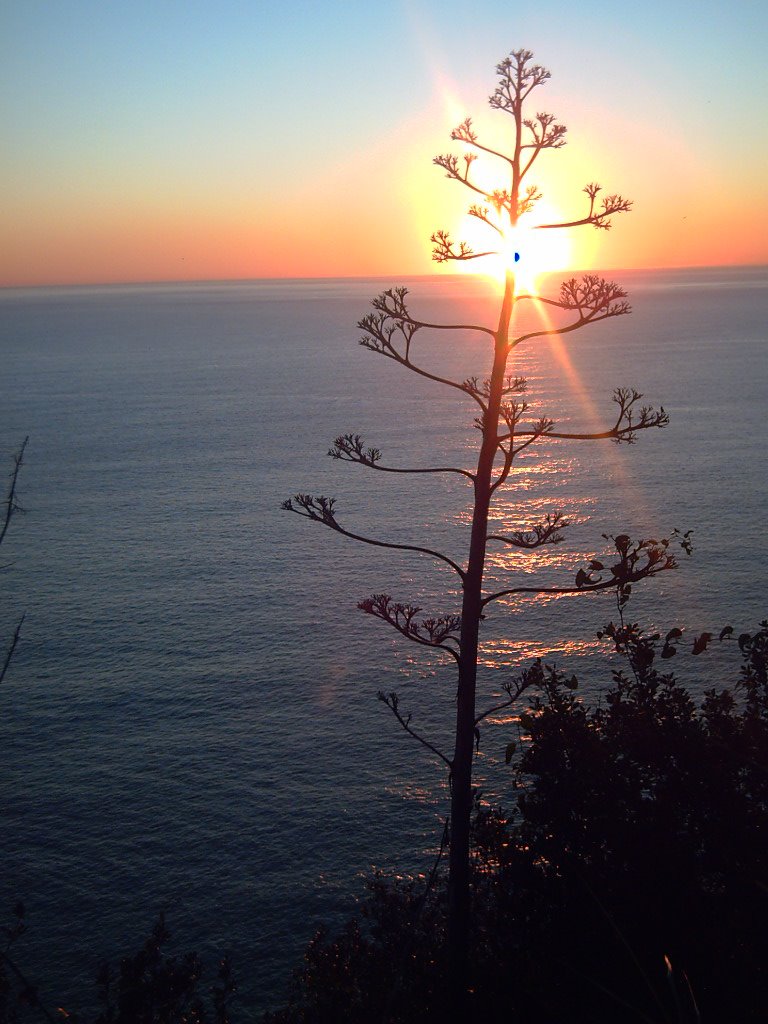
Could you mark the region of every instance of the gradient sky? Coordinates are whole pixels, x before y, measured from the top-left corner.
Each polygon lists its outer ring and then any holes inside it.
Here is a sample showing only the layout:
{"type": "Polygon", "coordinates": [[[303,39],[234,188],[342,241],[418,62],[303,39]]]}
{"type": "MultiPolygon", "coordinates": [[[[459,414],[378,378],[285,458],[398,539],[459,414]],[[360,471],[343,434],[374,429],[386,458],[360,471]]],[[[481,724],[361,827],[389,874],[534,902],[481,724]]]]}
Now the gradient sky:
{"type": "Polygon", "coordinates": [[[515,47],[528,47],[553,75],[537,93],[534,110],[550,110],[569,127],[568,147],[544,155],[533,178],[562,213],[581,212],[581,187],[592,179],[635,200],[633,213],[617,218],[611,233],[580,229],[568,257],[574,267],[636,267],[768,262],[768,72],[768,6],[761,0],[734,2],[622,2],[398,0],[389,3],[229,0],[0,0],[0,182],[0,285],[299,276],[346,276],[430,273],[430,232],[443,227],[458,235],[469,194],[430,163],[434,154],[451,151],[450,130],[469,113],[483,130],[482,140],[503,147],[511,119],[487,108],[496,63],[515,47]]]}

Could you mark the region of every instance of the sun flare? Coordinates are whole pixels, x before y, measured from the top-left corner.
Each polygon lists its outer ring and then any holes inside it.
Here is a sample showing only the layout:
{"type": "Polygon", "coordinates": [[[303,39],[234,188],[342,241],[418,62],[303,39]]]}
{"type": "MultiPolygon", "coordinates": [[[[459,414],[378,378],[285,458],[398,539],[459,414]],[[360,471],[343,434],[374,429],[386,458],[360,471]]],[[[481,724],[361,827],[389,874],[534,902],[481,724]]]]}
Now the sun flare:
{"type": "Polygon", "coordinates": [[[497,250],[494,254],[466,262],[463,269],[471,273],[482,273],[502,282],[508,271],[514,272],[518,292],[537,294],[543,277],[557,271],[567,270],[572,267],[573,247],[567,229],[537,229],[535,225],[541,223],[558,223],[566,219],[552,204],[540,203],[532,213],[524,215],[515,228],[507,228],[500,237],[496,235],[496,244],[489,236],[489,229],[470,216],[465,217],[459,229],[459,237],[464,238],[475,252],[486,252],[493,247],[497,250]]]}
{"type": "Polygon", "coordinates": [[[555,271],[568,269],[571,265],[572,249],[566,229],[536,229],[536,223],[558,222],[564,219],[553,208],[537,208],[535,212],[522,218],[518,226],[504,232],[497,267],[491,272],[497,274],[509,271],[514,272],[519,289],[531,293],[537,293],[541,277],[555,271]]]}

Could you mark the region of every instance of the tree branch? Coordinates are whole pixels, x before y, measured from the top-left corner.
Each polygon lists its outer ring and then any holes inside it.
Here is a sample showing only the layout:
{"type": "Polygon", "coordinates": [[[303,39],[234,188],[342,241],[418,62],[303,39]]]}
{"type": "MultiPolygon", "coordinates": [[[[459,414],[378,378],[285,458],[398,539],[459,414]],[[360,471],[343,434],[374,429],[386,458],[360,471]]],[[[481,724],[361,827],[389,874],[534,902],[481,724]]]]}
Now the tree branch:
{"type": "Polygon", "coordinates": [[[521,144],[521,150],[532,148],[533,152],[527,162],[520,171],[519,178],[520,182],[525,177],[537,158],[544,149],[558,149],[566,144],[565,136],[567,131],[565,126],[555,122],[555,117],[551,114],[538,112],[535,119],[524,119],[522,123],[530,132],[534,142],[521,144]]]}
{"type": "Polygon", "coordinates": [[[614,565],[606,567],[602,562],[596,559],[591,560],[588,570],[578,569],[575,586],[569,587],[519,587],[502,590],[483,598],[480,606],[485,607],[493,601],[505,596],[524,593],[539,594],[561,594],[592,593],[615,588],[623,603],[628,599],[632,584],[678,566],[677,560],[668,550],[673,541],[677,541],[686,553],[690,553],[688,534],[681,534],[675,529],[669,538],[642,540],[633,543],[628,535],[602,536],[613,541],[620,558],[614,565]],[[592,573],[609,571],[611,575],[606,580],[602,577],[593,578],[592,573]]]}
{"type": "Polygon", "coordinates": [[[376,353],[391,359],[420,376],[470,395],[484,411],[486,406],[481,399],[467,390],[463,385],[457,382],[432,373],[417,365],[409,358],[400,353],[389,343],[381,342],[377,339],[364,337],[359,340],[360,345],[376,353]]]}
{"type": "Polygon", "coordinates": [[[543,681],[543,672],[540,660],[537,660],[530,668],[523,670],[520,677],[502,688],[508,693],[508,699],[488,709],[475,718],[475,726],[491,715],[512,705],[525,691],[533,686],[541,686],[543,681]]]}
{"type": "Polygon", "coordinates": [[[5,657],[0,674],[0,684],[1,684],[7,672],[14,654],[20,635],[21,628],[25,618],[25,614],[23,614],[20,619],[17,625],[13,636],[5,657]]]}
{"type": "Polygon", "coordinates": [[[369,545],[391,549],[412,551],[425,554],[438,559],[450,566],[463,581],[466,573],[449,557],[432,549],[420,546],[380,541],[354,533],[343,528],[335,519],[335,499],[322,496],[315,497],[308,494],[299,494],[283,502],[281,508],[322,524],[343,535],[369,545]]]}
{"type": "MultiPolygon", "coordinates": [[[[368,314],[358,322],[358,326],[367,333],[358,341],[364,347],[376,353],[390,358],[421,376],[463,392],[468,393],[462,384],[432,373],[416,365],[410,358],[410,348],[414,336],[421,326],[417,321],[411,321],[405,305],[406,288],[397,288],[383,293],[374,300],[373,304],[377,312],[368,314]],[[400,335],[405,349],[401,352],[396,348],[393,339],[396,334],[400,335]]],[[[473,397],[484,410],[484,404],[478,397],[473,397]]],[[[474,329],[486,332],[485,328],[478,327],[474,329]]]]}
{"type": "Polygon", "coordinates": [[[519,548],[534,549],[548,543],[561,543],[565,537],[558,531],[567,527],[571,524],[564,517],[561,512],[547,514],[544,520],[534,525],[530,531],[514,531],[510,536],[496,535],[488,535],[487,540],[495,540],[519,548]]]}
{"type": "Polygon", "coordinates": [[[549,80],[551,76],[550,72],[540,65],[529,65],[533,52],[521,48],[511,53],[496,66],[496,71],[500,80],[489,100],[490,107],[519,116],[524,101],[533,89],[549,80]]]}
{"type": "Polygon", "coordinates": [[[21,996],[26,999],[30,1007],[38,1009],[45,1019],[54,1024],[56,1024],[56,1020],[48,1009],[41,1003],[37,994],[37,989],[35,985],[30,982],[9,955],[6,946],[6,950],[0,949],[0,958],[12,972],[24,988],[21,996]]]}
{"type": "Polygon", "coordinates": [[[434,261],[440,263],[450,261],[466,261],[492,255],[498,255],[498,251],[490,250],[476,253],[464,242],[459,242],[458,251],[448,232],[441,230],[432,234],[430,239],[435,246],[432,255],[434,261]]]}
{"type": "Polygon", "coordinates": [[[595,200],[602,187],[595,183],[589,183],[583,190],[589,197],[590,201],[589,212],[585,217],[575,220],[566,222],[535,225],[536,229],[566,228],[587,225],[591,225],[599,229],[609,230],[611,226],[610,217],[618,213],[630,211],[633,202],[624,198],[618,194],[613,194],[602,198],[602,209],[595,211],[595,200]]]}
{"type": "Polygon", "coordinates": [[[513,158],[505,154],[483,145],[479,143],[477,135],[472,127],[472,119],[468,116],[458,127],[451,132],[451,139],[455,141],[459,141],[472,146],[488,154],[499,158],[512,166],[515,164],[513,158]]]}
{"type": "Polygon", "coordinates": [[[3,517],[2,527],[0,529],[0,545],[3,542],[13,515],[23,510],[16,499],[16,490],[18,477],[23,461],[25,449],[28,443],[29,437],[26,436],[18,452],[13,455],[14,467],[10,475],[11,481],[6,499],[4,503],[5,511],[3,517]]]}
{"type": "Polygon", "coordinates": [[[486,207],[482,207],[476,204],[475,205],[470,206],[468,211],[469,215],[474,217],[484,223],[492,229],[498,234],[503,237],[503,230],[495,224],[489,217],[489,209],[486,207]]]}
{"type": "Polygon", "coordinates": [[[425,474],[448,473],[460,474],[472,481],[476,478],[470,471],[453,467],[405,468],[388,467],[380,465],[381,451],[376,448],[364,448],[362,438],[358,435],[352,433],[338,436],[327,454],[334,459],[362,465],[383,472],[410,474],[425,474]]]}
{"type": "MultiPolygon", "coordinates": [[[[635,443],[637,431],[655,428],[664,429],[669,423],[669,416],[662,405],[657,411],[651,406],[642,406],[636,420],[634,406],[644,396],[633,389],[616,388],[611,399],[620,407],[616,422],[612,428],[602,432],[582,433],[558,432],[551,429],[546,432],[548,437],[571,440],[598,440],[609,439],[619,443],[635,443]]],[[[531,443],[539,434],[535,429],[517,431],[517,436],[530,436],[530,440],[526,444],[531,443]]],[[[499,440],[506,440],[512,435],[505,435],[499,440]]],[[[520,446],[515,453],[520,450],[524,446],[520,446]]]]}
{"type": "Polygon", "coordinates": [[[442,760],[447,766],[452,773],[453,768],[453,764],[451,760],[444,755],[441,751],[410,727],[411,714],[404,718],[399,709],[399,698],[396,692],[391,692],[387,695],[381,690],[377,695],[378,699],[388,707],[392,712],[405,731],[442,760]]]}
{"type": "Polygon", "coordinates": [[[375,594],[357,604],[359,609],[386,622],[408,639],[424,646],[440,649],[451,655],[458,664],[459,658],[457,651],[448,645],[446,641],[460,642],[455,633],[460,628],[461,616],[449,615],[418,620],[416,616],[423,610],[418,606],[394,602],[389,594],[375,594]]]}
{"type": "Polygon", "coordinates": [[[486,195],[485,191],[470,181],[468,177],[469,168],[475,157],[471,154],[464,155],[465,167],[464,173],[461,172],[459,165],[459,158],[452,154],[441,154],[433,159],[433,164],[442,168],[446,171],[446,177],[458,181],[476,193],[482,196],[486,195]]]}
{"type": "MultiPolygon", "coordinates": [[[[409,312],[405,303],[405,299],[408,294],[408,288],[401,287],[393,289],[388,289],[381,293],[372,300],[372,306],[390,318],[410,325],[416,329],[449,330],[465,330],[482,332],[494,337],[496,333],[490,328],[473,324],[436,324],[415,319],[409,312]]],[[[362,326],[362,321],[358,323],[358,327],[362,326]]]]}

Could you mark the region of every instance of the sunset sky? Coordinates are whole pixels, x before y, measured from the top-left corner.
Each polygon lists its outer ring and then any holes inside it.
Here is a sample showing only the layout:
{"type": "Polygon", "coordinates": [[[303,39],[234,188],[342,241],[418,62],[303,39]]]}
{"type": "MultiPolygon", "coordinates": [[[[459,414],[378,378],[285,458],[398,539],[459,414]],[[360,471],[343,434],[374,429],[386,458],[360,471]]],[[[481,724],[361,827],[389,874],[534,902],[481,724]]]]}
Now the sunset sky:
{"type": "Polygon", "coordinates": [[[610,268],[768,262],[767,4],[760,2],[619,2],[398,0],[388,3],[232,0],[5,0],[0,9],[0,96],[2,209],[0,216],[0,285],[304,276],[358,276],[442,272],[430,259],[432,230],[446,228],[459,237],[469,195],[431,164],[433,155],[462,149],[448,138],[452,127],[471,114],[488,144],[505,148],[512,119],[487,107],[496,63],[515,47],[527,47],[552,73],[552,80],[536,92],[532,111],[549,110],[569,127],[567,147],[542,156],[535,180],[553,209],[572,216],[583,211],[581,188],[592,179],[635,200],[634,212],[617,218],[610,234],[586,228],[574,233],[570,249],[552,239],[551,263],[610,268]]]}

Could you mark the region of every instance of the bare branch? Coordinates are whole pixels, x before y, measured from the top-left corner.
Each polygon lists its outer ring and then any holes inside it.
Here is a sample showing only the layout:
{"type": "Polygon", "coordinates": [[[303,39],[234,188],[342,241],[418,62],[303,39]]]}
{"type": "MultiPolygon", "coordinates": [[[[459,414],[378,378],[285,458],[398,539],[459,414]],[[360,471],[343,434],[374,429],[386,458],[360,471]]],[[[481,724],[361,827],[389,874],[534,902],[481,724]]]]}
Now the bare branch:
{"type": "MultiPolygon", "coordinates": [[[[662,405],[658,410],[651,406],[643,406],[635,412],[635,405],[643,398],[642,394],[633,389],[625,388],[616,388],[611,400],[620,407],[614,426],[602,432],[583,433],[547,431],[548,437],[570,440],[612,440],[616,443],[626,443],[631,444],[635,442],[638,431],[648,429],[662,429],[669,424],[669,416],[662,405]]],[[[531,435],[531,442],[538,436],[535,429],[517,431],[518,436],[531,435]]],[[[508,434],[499,440],[507,440],[508,434]]]]}
{"type": "Polygon", "coordinates": [[[456,244],[452,241],[448,232],[441,230],[432,234],[430,239],[434,245],[432,257],[434,261],[440,263],[450,261],[466,261],[492,255],[498,255],[498,251],[492,250],[475,253],[464,241],[458,242],[458,250],[456,244]]]}
{"type": "Polygon", "coordinates": [[[7,672],[14,654],[20,635],[21,629],[26,615],[22,615],[16,627],[10,644],[7,650],[0,674],[0,684],[1,684],[7,672]]]}
{"type": "Polygon", "coordinates": [[[542,198],[542,194],[537,187],[532,185],[527,187],[525,195],[518,203],[517,214],[520,216],[531,211],[538,200],[542,198]]]}
{"type": "Polygon", "coordinates": [[[520,170],[519,181],[525,177],[542,151],[546,149],[558,149],[566,144],[565,136],[567,131],[565,126],[556,122],[553,114],[538,112],[535,119],[524,119],[523,124],[529,131],[533,141],[521,145],[521,150],[530,149],[532,152],[527,162],[520,170]]]}
{"type": "Polygon", "coordinates": [[[496,225],[490,218],[489,213],[489,209],[476,204],[471,206],[468,211],[469,215],[478,219],[487,225],[501,236],[503,236],[503,232],[501,228],[496,225]]]}
{"type": "Polygon", "coordinates": [[[536,229],[564,228],[591,225],[599,229],[609,230],[611,226],[610,218],[617,213],[628,212],[632,207],[632,201],[626,199],[618,194],[612,194],[604,197],[601,201],[601,208],[596,210],[595,203],[598,193],[602,190],[600,185],[591,182],[582,190],[588,195],[590,202],[588,214],[582,218],[567,222],[536,225],[536,229]]]}
{"type": "Polygon", "coordinates": [[[23,988],[21,995],[27,997],[29,1005],[39,1010],[43,1017],[52,1024],[56,1024],[57,1019],[52,1014],[39,999],[37,995],[37,989],[24,974],[8,954],[8,945],[5,950],[0,949],[0,958],[12,972],[23,988]]]}
{"type": "Polygon", "coordinates": [[[283,502],[281,508],[322,524],[337,532],[354,540],[374,546],[391,549],[412,551],[434,557],[450,566],[463,581],[466,573],[449,557],[432,549],[420,546],[380,541],[351,532],[342,527],[335,518],[335,499],[322,496],[315,497],[308,494],[296,494],[293,498],[283,502]]]}
{"type": "MultiPolygon", "coordinates": [[[[464,330],[481,332],[493,337],[495,332],[490,328],[474,324],[437,324],[416,319],[410,314],[405,301],[408,292],[408,288],[401,287],[385,290],[372,300],[372,306],[393,320],[408,324],[417,330],[422,328],[441,331],[446,330],[464,330]]],[[[357,325],[362,327],[362,320],[357,325]]]]}
{"type": "Polygon", "coordinates": [[[476,157],[472,154],[466,154],[464,158],[464,170],[461,169],[458,157],[452,154],[441,154],[433,159],[433,164],[444,169],[448,178],[458,181],[479,195],[484,196],[486,192],[468,179],[470,165],[476,157]]]}
{"type": "Polygon", "coordinates": [[[24,440],[18,452],[13,456],[14,466],[10,475],[11,481],[6,499],[4,503],[5,511],[3,517],[2,526],[0,529],[0,545],[3,542],[13,515],[23,511],[16,498],[16,490],[18,477],[23,461],[24,453],[29,440],[28,435],[24,440]]]}
{"type": "MultiPolygon", "coordinates": [[[[359,342],[363,347],[393,360],[424,377],[466,393],[465,388],[459,383],[432,373],[418,366],[410,359],[410,350],[413,337],[422,325],[410,320],[404,301],[407,290],[402,287],[384,293],[372,301],[377,312],[367,314],[358,322],[358,326],[366,332],[359,342]],[[403,351],[396,347],[399,344],[403,346],[403,351]]],[[[469,328],[486,332],[484,327],[469,328]]],[[[484,404],[473,395],[482,408],[484,404]]]]}
{"type": "Polygon", "coordinates": [[[618,285],[593,274],[586,274],[580,279],[572,278],[562,283],[558,300],[542,299],[546,304],[568,311],[575,311],[578,315],[578,319],[567,326],[529,332],[510,342],[510,348],[514,348],[524,341],[539,337],[560,335],[572,332],[586,325],[617,316],[626,315],[632,311],[626,299],[627,293],[618,285]]]}
{"type": "Polygon", "coordinates": [[[553,420],[543,417],[537,421],[532,430],[519,432],[530,435],[528,440],[516,446],[514,443],[517,432],[517,424],[528,408],[528,404],[524,400],[522,403],[510,402],[502,402],[500,409],[500,418],[504,420],[509,430],[508,434],[497,437],[498,447],[504,454],[504,463],[501,473],[491,486],[491,495],[504,484],[510,473],[515,456],[540,437],[545,436],[550,436],[553,425],[553,420]],[[503,445],[503,441],[509,441],[509,446],[505,449],[503,445]]]}
{"type": "Polygon", "coordinates": [[[448,640],[460,644],[457,632],[460,628],[461,616],[449,615],[419,619],[415,617],[423,610],[418,606],[394,602],[389,594],[376,594],[358,603],[358,608],[386,622],[408,639],[424,646],[441,649],[449,654],[458,662],[458,652],[448,644],[448,640]]]}
{"type": "Polygon", "coordinates": [[[543,521],[534,525],[530,531],[515,531],[508,536],[498,535],[489,535],[487,539],[502,542],[518,548],[534,549],[548,543],[553,544],[562,542],[564,538],[559,531],[570,525],[561,512],[547,514],[543,521]]]}
{"type": "Polygon", "coordinates": [[[613,316],[628,314],[632,309],[626,301],[627,293],[623,288],[614,282],[610,282],[594,274],[585,274],[581,279],[571,278],[561,284],[558,306],[566,310],[576,310],[580,316],[590,319],[594,314],[603,313],[613,316]]]}
{"type": "Polygon", "coordinates": [[[383,466],[379,464],[381,453],[379,449],[373,448],[364,448],[362,439],[359,435],[350,433],[338,436],[327,454],[334,459],[358,464],[384,472],[407,474],[421,474],[452,473],[462,475],[473,481],[475,476],[469,471],[463,469],[451,467],[413,468],[400,468],[383,466]]]}
{"type": "Polygon", "coordinates": [[[541,66],[529,64],[534,54],[524,48],[514,51],[497,65],[496,70],[499,80],[495,90],[489,99],[490,107],[519,116],[523,102],[534,88],[546,82],[551,76],[550,72],[541,66]]]}
{"type": "Polygon", "coordinates": [[[399,709],[399,698],[396,692],[391,692],[387,695],[381,690],[377,695],[379,700],[389,708],[405,731],[442,760],[447,766],[450,772],[453,768],[453,764],[451,760],[444,755],[441,751],[410,727],[411,715],[403,716],[399,709]]]}
{"type": "Polygon", "coordinates": [[[530,668],[523,670],[520,676],[502,687],[509,694],[507,699],[491,707],[475,718],[475,726],[489,716],[514,704],[525,691],[535,686],[540,687],[543,683],[543,672],[541,661],[537,660],[530,668]]]}
{"type": "Polygon", "coordinates": [[[478,137],[472,126],[472,119],[468,116],[458,127],[451,132],[451,140],[463,142],[476,148],[490,155],[497,157],[511,165],[515,164],[513,158],[503,153],[483,145],[478,142],[478,137]]]}

